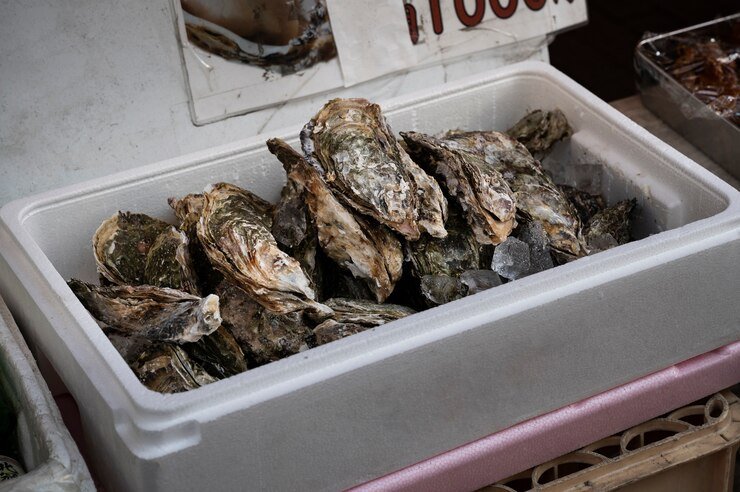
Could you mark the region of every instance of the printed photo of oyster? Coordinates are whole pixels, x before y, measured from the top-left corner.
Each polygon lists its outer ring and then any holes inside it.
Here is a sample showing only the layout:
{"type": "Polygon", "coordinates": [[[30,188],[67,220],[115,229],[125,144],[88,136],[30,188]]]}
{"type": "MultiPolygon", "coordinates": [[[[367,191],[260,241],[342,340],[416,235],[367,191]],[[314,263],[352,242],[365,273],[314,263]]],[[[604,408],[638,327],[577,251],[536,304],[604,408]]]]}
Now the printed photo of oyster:
{"type": "Polygon", "coordinates": [[[257,0],[181,0],[187,36],[190,42],[204,50],[225,58],[272,70],[284,75],[295,73],[336,56],[336,49],[324,0],[283,0],[279,1],[257,0]]]}

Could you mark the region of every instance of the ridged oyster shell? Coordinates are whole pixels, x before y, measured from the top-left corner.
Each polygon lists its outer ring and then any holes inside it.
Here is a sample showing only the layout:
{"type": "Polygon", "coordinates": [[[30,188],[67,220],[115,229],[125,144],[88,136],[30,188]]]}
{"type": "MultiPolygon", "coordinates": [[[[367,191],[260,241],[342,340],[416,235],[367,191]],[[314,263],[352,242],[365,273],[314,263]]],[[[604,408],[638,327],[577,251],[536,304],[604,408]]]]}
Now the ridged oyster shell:
{"type": "Polygon", "coordinates": [[[319,244],[327,256],[341,266],[347,269],[356,277],[365,280],[379,302],[383,302],[391,293],[402,272],[403,256],[400,243],[386,228],[355,216],[341,203],[337,200],[318,172],[307,163],[303,157],[286,143],[278,139],[271,139],[267,143],[270,150],[283,164],[288,174],[288,180],[301,186],[305,191],[305,199],[317,227],[319,244]]]}
{"type": "Polygon", "coordinates": [[[144,214],[124,212],[118,212],[101,224],[96,231],[93,237],[93,247],[98,273],[109,282],[116,285],[139,285],[145,282],[145,271],[148,253],[158,236],[171,226],[167,223],[144,214]]]}
{"type": "Polygon", "coordinates": [[[152,245],[147,255],[144,273],[144,284],[172,288],[199,295],[199,290],[196,277],[189,250],[189,241],[187,235],[173,227],[169,227],[158,236],[152,245]]]}
{"type": "Polygon", "coordinates": [[[541,222],[550,239],[552,248],[576,258],[586,254],[580,235],[581,224],[576,210],[564,194],[544,171],[539,163],[522,144],[505,134],[494,131],[480,131],[472,132],[450,131],[442,136],[443,141],[462,150],[476,154],[484,159],[487,164],[501,174],[514,192],[518,211],[528,218],[541,222]]]}
{"type": "Polygon", "coordinates": [[[571,128],[563,112],[558,109],[550,111],[536,110],[529,113],[506,132],[510,136],[523,144],[532,155],[539,155],[548,152],[555,143],[569,136],[573,133],[571,128]]]}
{"type": "Polygon", "coordinates": [[[194,342],[218,329],[221,324],[218,296],[212,295],[202,298],[178,290],[148,286],[122,286],[100,287],[73,278],[67,284],[94,318],[123,334],[143,337],[153,341],[194,342]]]}
{"type": "Polygon", "coordinates": [[[308,308],[326,312],[325,307],[315,301],[315,294],[306,275],[297,261],[280,250],[270,231],[272,206],[254,194],[230,184],[218,183],[204,193],[204,206],[197,230],[199,239],[211,263],[226,277],[243,289],[261,305],[273,312],[282,314],[308,308]]]}
{"type": "Polygon", "coordinates": [[[416,313],[413,309],[404,306],[392,304],[380,304],[364,300],[341,298],[334,298],[326,301],[327,306],[333,308],[334,313],[331,318],[316,326],[313,331],[316,345],[320,345],[349,336],[386,323],[416,313]]]}
{"type": "Polygon", "coordinates": [[[157,343],[145,348],[136,361],[130,366],[142,383],[151,390],[163,393],[177,393],[191,390],[216,381],[217,379],[212,376],[199,364],[191,359],[181,346],[163,343],[157,343]]]}
{"type": "Polygon", "coordinates": [[[445,183],[448,194],[458,202],[466,214],[466,218],[480,244],[498,244],[506,239],[516,224],[515,215],[517,204],[511,189],[499,172],[491,166],[487,165],[484,159],[476,153],[460,147],[454,142],[448,142],[417,132],[400,132],[413,159],[429,172],[438,176],[445,183]]]}
{"type": "Polygon", "coordinates": [[[333,99],[326,104],[304,128],[301,137],[304,152],[320,170],[325,180],[335,194],[352,208],[403,235],[407,239],[416,241],[424,231],[435,237],[443,237],[447,234],[444,227],[447,211],[447,202],[438,184],[412,161],[396,140],[380,110],[379,106],[363,99],[333,99]]]}

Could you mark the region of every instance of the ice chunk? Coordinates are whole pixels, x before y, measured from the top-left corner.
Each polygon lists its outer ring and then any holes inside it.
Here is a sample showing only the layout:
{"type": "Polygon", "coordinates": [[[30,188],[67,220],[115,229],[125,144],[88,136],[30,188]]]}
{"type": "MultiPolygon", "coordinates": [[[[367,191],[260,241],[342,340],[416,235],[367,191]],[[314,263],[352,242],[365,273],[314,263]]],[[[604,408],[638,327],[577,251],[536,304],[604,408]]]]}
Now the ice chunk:
{"type": "Polygon", "coordinates": [[[550,252],[549,242],[548,237],[541,223],[536,221],[531,221],[522,225],[518,234],[518,239],[529,245],[530,261],[530,270],[528,274],[531,274],[546,270],[554,266],[550,252]]]}
{"type": "Polygon", "coordinates": [[[501,276],[510,280],[515,280],[523,277],[529,274],[531,266],[530,261],[530,249],[527,244],[510,235],[507,239],[496,247],[493,256],[491,268],[501,276]]]}

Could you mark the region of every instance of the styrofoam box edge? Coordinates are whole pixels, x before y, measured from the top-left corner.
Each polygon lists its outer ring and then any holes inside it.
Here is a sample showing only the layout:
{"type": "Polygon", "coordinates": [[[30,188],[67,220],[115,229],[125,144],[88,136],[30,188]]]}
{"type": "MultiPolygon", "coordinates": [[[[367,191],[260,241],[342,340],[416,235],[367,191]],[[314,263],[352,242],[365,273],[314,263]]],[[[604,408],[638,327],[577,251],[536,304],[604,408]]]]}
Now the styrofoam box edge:
{"type": "Polygon", "coordinates": [[[7,369],[6,376],[9,380],[10,389],[14,391],[13,397],[20,402],[22,425],[21,435],[28,439],[22,452],[26,465],[30,468],[25,475],[17,479],[0,484],[0,490],[68,490],[91,491],[95,490],[90,474],[72,438],[67,430],[39,371],[12,317],[1,297],[0,300],[0,359],[0,366],[7,369]]]}

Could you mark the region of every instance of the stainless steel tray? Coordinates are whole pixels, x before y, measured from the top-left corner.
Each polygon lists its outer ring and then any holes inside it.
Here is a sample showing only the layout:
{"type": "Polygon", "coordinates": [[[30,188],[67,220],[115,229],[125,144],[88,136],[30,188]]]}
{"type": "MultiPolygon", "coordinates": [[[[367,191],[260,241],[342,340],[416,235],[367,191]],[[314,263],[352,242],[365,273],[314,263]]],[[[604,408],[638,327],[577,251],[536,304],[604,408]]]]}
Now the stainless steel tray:
{"type": "Polygon", "coordinates": [[[727,35],[730,24],[740,22],[740,13],[668,33],[649,37],[639,43],[635,52],[635,65],[637,84],[644,105],[729,172],[733,177],[740,179],[740,128],[729,121],[719,116],[649,57],[649,53],[669,50],[679,36],[687,34],[696,34],[722,37],[727,35]]]}

